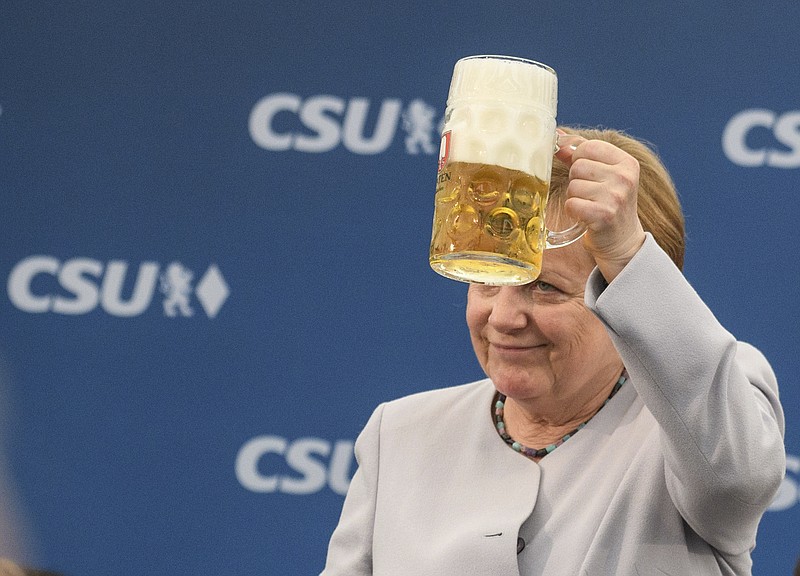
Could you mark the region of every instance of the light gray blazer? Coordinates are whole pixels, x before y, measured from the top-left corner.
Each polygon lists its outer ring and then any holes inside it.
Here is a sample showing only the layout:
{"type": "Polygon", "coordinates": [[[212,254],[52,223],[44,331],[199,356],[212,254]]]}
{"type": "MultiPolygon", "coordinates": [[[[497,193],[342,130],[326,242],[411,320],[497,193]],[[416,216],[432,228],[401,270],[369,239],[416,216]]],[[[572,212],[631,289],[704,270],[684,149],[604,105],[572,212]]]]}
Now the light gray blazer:
{"type": "Polygon", "coordinates": [[[494,388],[490,380],[414,395],[378,406],[356,442],[359,467],[351,483],[339,523],[330,541],[324,576],[507,576],[750,575],[750,556],[760,518],[776,492],[785,471],[783,420],[774,374],[763,356],[750,345],[739,343],[721,327],[677,269],[649,236],[640,253],[609,286],[595,270],[587,285],[586,302],[605,323],[628,370],[629,380],[615,397],[577,434],[537,464],[511,450],[495,432],[490,412],[494,388]]]}

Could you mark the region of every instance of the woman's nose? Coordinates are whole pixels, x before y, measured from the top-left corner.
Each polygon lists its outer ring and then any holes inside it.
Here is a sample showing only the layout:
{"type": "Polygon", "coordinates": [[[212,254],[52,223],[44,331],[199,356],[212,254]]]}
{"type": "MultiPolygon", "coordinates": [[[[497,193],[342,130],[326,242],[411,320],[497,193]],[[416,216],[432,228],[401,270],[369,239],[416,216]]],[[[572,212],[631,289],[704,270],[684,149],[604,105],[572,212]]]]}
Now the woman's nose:
{"type": "Polygon", "coordinates": [[[529,322],[529,315],[532,303],[526,296],[525,286],[503,286],[495,293],[492,303],[492,308],[488,320],[489,324],[499,331],[515,331],[526,327],[529,322]]]}

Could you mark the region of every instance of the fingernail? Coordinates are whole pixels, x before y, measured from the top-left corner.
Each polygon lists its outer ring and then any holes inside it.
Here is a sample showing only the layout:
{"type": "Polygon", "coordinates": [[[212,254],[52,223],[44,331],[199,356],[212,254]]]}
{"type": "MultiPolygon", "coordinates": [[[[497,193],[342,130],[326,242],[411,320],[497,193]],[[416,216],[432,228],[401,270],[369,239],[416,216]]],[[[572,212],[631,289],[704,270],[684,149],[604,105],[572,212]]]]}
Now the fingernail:
{"type": "Polygon", "coordinates": [[[574,140],[575,136],[559,131],[558,130],[557,143],[558,149],[567,148],[574,152],[577,148],[577,144],[569,142],[570,138],[574,140]]]}

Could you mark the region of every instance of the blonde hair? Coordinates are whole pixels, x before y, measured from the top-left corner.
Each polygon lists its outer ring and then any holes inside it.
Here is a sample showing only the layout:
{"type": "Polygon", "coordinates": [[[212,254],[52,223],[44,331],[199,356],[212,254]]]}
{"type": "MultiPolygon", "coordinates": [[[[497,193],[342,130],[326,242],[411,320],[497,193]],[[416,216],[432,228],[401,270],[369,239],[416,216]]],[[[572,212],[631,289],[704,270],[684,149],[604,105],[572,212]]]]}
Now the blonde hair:
{"type": "MultiPolygon", "coordinates": [[[[616,146],[636,158],[640,166],[640,175],[637,202],[639,218],[645,231],[650,232],[661,248],[667,253],[678,268],[682,270],[685,250],[685,223],[677,192],[671,177],[655,151],[642,141],[617,130],[594,128],[561,127],[564,132],[579,135],[587,139],[603,140],[616,146]]],[[[569,180],[569,167],[555,157],[553,165],[550,193],[556,204],[562,204],[566,197],[565,191],[569,180]]]]}
{"type": "Polygon", "coordinates": [[[0,576],[25,576],[25,571],[18,565],[14,562],[9,559],[5,558],[0,558],[0,576]]]}

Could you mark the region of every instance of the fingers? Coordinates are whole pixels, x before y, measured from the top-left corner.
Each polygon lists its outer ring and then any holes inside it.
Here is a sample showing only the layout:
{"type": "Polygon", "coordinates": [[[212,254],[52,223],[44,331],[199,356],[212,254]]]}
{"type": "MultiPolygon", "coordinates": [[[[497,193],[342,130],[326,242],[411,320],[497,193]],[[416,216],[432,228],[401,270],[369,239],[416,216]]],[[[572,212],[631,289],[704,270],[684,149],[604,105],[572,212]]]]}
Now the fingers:
{"type": "Polygon", "coordinates": [[[578,135],[569,134],[560,129],[557,129],[557,150],[555,153],[555,157],[568,165],[572,165],[572,158],[579,145],[588,140],[578,135]]]}
{"type": "Polygon", "coordinates": [[[570,161],[571,162],[567,194],[569,198],[573,198],[599,202],[608,210],[617,211],[623,209],[627,203],[635,205],[635,200],[639,176],[639,164],[634,158],[610,143],[597,140],[584,140],[571,152],[570,161]]]}
{"type": "MultiPolygon", "coordinates": [[[[604,174],[599,174],[598,177],[618,170],[628,170],[632,168],[632,164],[637,162],[631,156],[616,146],[608,142],[600,140],[583,140],[583,142],[578,143],[575,149],[571,151],[571,165],[574,169],[576,162],[584,160],[589,161],[594,168],[602,167],[608,167],[604,174]]],[[[583,175],[590,174],[584,170],[583,175]]],[[[574,175],[571,170],[571,177],[574,175]]]]}
{"type": "Polygon", "coordinates": [[[639,166],[635,159],[624,153],[617,154],[620,150],[615,148],[611,150],[599,150],[604,154],[593,154],[589,156],[579,156],[588,149],[583,147],[574,152],[569,176],[570,180],[569,190],[571,195],[582,195],[579,191],[581,183],[592,183],[603,184],[603,189],[620,194],[634,195],[638,185],[639,171],[639,166]]]}
{"type": "Polygon", "coordinates": [[[643,243],[644,234],[637,212],[637,197],[639,181],[639,163],[634,157],[611,143],[600,140],[588,140],[580,136],[559,131],[557,157],[569,166],[569,181],[566,192],[565,210],[571,216],[587,225],[588,231],[583,240],[584,247],[591,253],[604,276],[611,281],[643,243]]]}
{"type": "Polygon", "coordinates": [[[580,135],[567,133],[557,128],[557,149],[554,155],[560,160],[571,166],[579,159],[584,158],[611,165],[625,160],[629,155],[609,142],[598,140],[588,140],[580,135]]]}
{"type": "Polygon", "coordinates": [[[571,134],[558,130],[558,149],[555,155],[569,165],[569,183],[567,189],[567,195],[573,205],[583,204],[580,200],[597,202],[603,205],[601,212],[618,212],[632,206],[635,209],[639,178],[639,163],[634,157],[611,143],[601,140],[588,140],[578,135],[571,134]]]}

